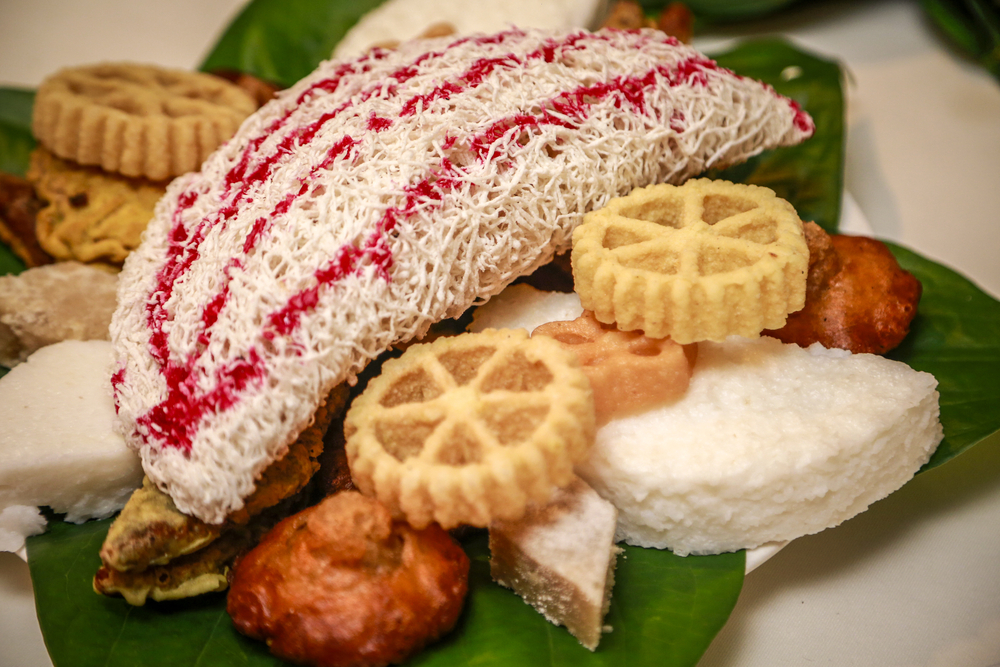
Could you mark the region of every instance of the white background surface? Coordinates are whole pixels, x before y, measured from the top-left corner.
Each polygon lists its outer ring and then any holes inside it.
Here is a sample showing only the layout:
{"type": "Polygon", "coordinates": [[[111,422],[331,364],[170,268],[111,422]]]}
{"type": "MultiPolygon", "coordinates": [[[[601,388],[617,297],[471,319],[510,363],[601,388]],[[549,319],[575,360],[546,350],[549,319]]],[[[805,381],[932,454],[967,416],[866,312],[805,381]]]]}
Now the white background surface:
{"type": "MultiPolygon", "coordinates": [[[[1000,665],[1000,439],[996,439],[921,477],[841,527],[797,540],[749,576],[733,616],[700,663],[700,667],[832,665],[839,667],[986,667],[1000,665]]],[[[916,3],[889,0],[873,2],[818,2],[769,19],[703,36],[697,45],[708,48],[739,35],[783,34],[823,54],[841,59],[851,73],[846,183],[876,233],[960,270],[996,297],[1000,292],[1000,84],[949,50],[924,19],[916,3]]],[[[0,85],[34,86],[59,66],[125,58],[193,69],[242,3],[238,0],[179,0],[152,2],[134,0],[44,1],[3,0],[0,6],[0,85]]],[[[26,667],[49,664],[34,615],[27,567],[12,554],[0,553],[0,665],[26,667]]]]}

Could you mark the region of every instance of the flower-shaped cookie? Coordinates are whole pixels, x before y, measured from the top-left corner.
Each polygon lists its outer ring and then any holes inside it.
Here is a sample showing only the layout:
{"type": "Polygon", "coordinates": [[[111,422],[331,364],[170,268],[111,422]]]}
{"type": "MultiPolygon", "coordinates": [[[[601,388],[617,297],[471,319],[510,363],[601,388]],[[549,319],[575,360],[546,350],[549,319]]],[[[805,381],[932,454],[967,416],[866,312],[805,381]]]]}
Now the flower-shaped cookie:
{"type": "Polygon", "coordinates": [[[573,465],[585,456],[593,440],[595,426],[591,387],[573,354],[546,337],[530,339],[524,330],[488,330],[410,347],[400,358],[386,362],[382,372],[353,403],[345,420],[346,450],[355,484],[367,495],[372,495],[418,529],[434,521],[447,528],[462,524],[486,526],[494,519],[516,519],[523,515],[528,503],[546,503],[554,489],[572,481],[573,465]]]}
{"type": "Polygon", "coordinates": [[[56,155],[83,165],[93,165],[128,176],[162,180],[197,170],[208,155],[234,134],[243,120],[257,109],[256,102],[238,86],[208,74],[127,63],[104,63],[90,66],[63,69],[43,81],[36,94],[33,117],[33,130],[37,139],[56,155]]]}
{"type": "Polygon", "coordinates": [[[792,206],[766,188],[698,178],[679,187],[665,184],[635,190],[629,196],[612,200],[605,208],[589,213],[574,233],[572,259],[576,287],[585,308],[593,310],[598,321],[617,324],[621,330],[641,330],[649,337],[669,337],[682,344],[706,340],[719,341],[732,334],[755,338],[764,329],[781,328],[788,314],[804,307],[808,254],[801,222],[792,206]]]}
{"type": "Polygon", "coordinates": [[[626,415],[675,400],[684,394],[688,387],[697,350],[697,346],[682,346],[668,338],[654,339],[637,332],[622,332],[612,325],[601,325],[590,311],[585,311],[583,315],[572,321],[551,322],[537,327],[531,336],[547,336],[556,340],[576,355],[592,386],[597,424],[602,424],[617,416],[626,415]]]}

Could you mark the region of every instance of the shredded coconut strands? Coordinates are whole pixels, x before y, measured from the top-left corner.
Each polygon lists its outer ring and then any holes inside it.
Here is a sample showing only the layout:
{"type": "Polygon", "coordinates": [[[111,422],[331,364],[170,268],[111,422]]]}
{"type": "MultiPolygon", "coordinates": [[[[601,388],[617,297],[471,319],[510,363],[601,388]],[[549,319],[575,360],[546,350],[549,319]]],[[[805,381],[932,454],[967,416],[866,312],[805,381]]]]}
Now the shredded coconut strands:
{"type": "Polygon", "coordinates": [[[638,186],[665,181],[677,183],[711,166],[734,163],[769,147],[798,143],[812,133],[812,121],[794,104],[763,85],[734,75],[659,32],[548,32],[513,29],[493,35],[410,42],[393,51],[376,49],[353,61],[330,61],[246,121],[236,136],[205,162],[202,172],[175,179],[161,203],[140,247],[125,264],[112,331],[120,368],[112,378],[123,431],[131,446],[140,450],[147,475],[172,496],[180,509],[211,523],[221,522],[254,489],[254,479],[308,423],[322,396],[392,344],[419,336],[433,321],[456,315],[567,248],[581,215],[638,186]]]}

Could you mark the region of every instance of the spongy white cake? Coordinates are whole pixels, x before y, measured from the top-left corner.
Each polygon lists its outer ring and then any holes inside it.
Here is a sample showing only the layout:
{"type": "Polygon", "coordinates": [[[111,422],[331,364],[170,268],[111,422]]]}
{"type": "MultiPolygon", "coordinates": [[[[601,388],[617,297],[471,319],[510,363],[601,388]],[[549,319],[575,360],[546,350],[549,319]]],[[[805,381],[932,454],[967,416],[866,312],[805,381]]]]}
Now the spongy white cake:
{"type": "Polygon", "coordinates": [[[570,485],[558,491],[548,506],[531,510],[518,521],[496,521],[490,528],[491,576],[499,583],[512,589],[553,623],[564,626],[587,648],[594,650],[599,643],[614,581],[614,571],[619,550],[614,543],[617,513],[613,505],[603,499],[581,479],[577,478],[570,485]]]}
{"type": "Polygon", "coordinates": [[[526,28],[560,29],[579,28],[596,28],[606,12],[608,0],[510,0],[482,2],[471,5],[465,0],[388,0],[363,16],[347,33],[334,49],[334,57],[340,58],[357,56],[374,45],[394,41],[403,41],[417,37],[434,24],[448,23],[459,35],[478,32],[493,33],[514,25],[526,28]]]}
{"type": "Polygon", "coordinates": [[[681,555],[726,552],[814,533],[843,522],[903,485],[926,462],[942,438],[935,378],[904,365],[875,355],[825,349],[818,345],[804,349],[765,337],[756,340],[732,338],[720,344],[702,343],[688,393],[676,403],[607,424],[598,431],[591,457],[577,472],[619,509],[617,538],[639,546],[668,548],[681,555]]]}
{"type": "Polygon", "coordinates": [[[0,495],[0,510],[13,506],[49,506],[57,513],[66,513],[66,520],[76,522],[109,516],[123,506],[134,489],[141,485],[142,471],[138,456],[126,447],[124,439],[112,429],[115,416],[109,379],[112,362],[112,344],[106,341],[66,341],[39,349],[0,380],[0,495]]]}

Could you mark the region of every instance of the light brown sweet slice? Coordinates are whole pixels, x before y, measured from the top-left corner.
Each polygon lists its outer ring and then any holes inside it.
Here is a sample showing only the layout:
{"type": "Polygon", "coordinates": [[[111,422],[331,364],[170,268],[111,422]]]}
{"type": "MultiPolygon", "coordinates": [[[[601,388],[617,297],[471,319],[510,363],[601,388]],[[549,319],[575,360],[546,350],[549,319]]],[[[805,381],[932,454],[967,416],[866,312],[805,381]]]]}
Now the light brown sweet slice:
{"type": "Polygon", "coordinates": [[[205,74],[129,63],[104,63],[94,65],[63,69],[43,81],[37,92],[34,105],[33,131],[39,141],[57,155],[84,165],[94,165],[129,176],[161,180],[197,170],[208,155],[235,133],[241,122],[258,108],[253,99],[240,88],[220,78],[205,74]]]}
{"type": "Polygon", "coordinates": [[[618,512],[612,504],[601,498],[583,479],[575,478],[572,483],[558,492],[552,502],[542,508],[531,508],[521,520],[493,522],[489,531],[491,577],[498,583],[513,590],[554,624],[562,625],[588,649],[595,650],[604,630],[603,619],[609,609],[617,556],[622,550],[614,545],[618,512]]]}
{"type": "Polygon", "coordinates": [[[447,528],[462,524],[485,527],[497,519],[517,519],[523,515],[529,503],[546,503],[554,489],[573,479],[573,465],[584,458],[592,442],[595,426],[590,384],[572,354],[547,337],[530,339],[524,330],[489,330],[412,346],[399,359],[387,361],[382,372],[352,404],[345,421],[346,449],[355,483],[366,495],[373,495],[397,515],[419,528],[435,521],[447,528]]]}
{"type": "Polygon", "coordinates": [[[669,338],[654,339],[637,332],[622,332],[612,325],[602,325],[589,310],[573,321],[550,322],[536,328],[531,335],[550,336],[576,355],[589,379],[594,393],[595,415],[598,424],[603,424],[615,417],[632,414],[657,405],[662,405],[682,396],[688,387],[697,350],[697,345],[681,346],[669,338]]]}
{"type": "Polygon", "coordinates": [[[731,335],[757,337],[763,329],[781,328],[788,314],[804,307],[808,254],[801,222],[792,206],[766,188],[698,178],[680,187],[664,184],[634,190],[629,196],[612,200],[605,208],[589,213],[574,233],[572,259],[576,287],[584,307],[593,311],[600,322],[615,323],[622,330],[640,330],[654,338],[670,337],[681,345],[704,340],[720,341],[731,335]]]}

